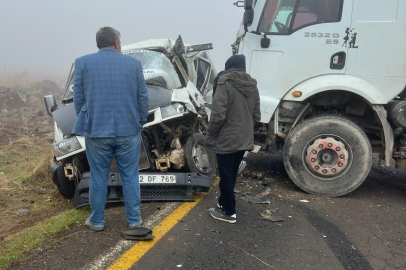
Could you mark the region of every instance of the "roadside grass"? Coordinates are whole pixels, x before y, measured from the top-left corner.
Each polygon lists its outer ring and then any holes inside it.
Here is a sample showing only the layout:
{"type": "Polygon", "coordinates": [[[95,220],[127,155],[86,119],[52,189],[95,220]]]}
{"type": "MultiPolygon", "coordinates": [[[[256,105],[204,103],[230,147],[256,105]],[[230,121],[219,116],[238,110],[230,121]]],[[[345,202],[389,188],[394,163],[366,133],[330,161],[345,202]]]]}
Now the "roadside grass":
{"type": "Polygon", "coordinates": [[[26,253],[54,238],[56,234],[77,223],[83,221],[88,214],[88,209],[74,210],[66,210],[72,208],[70,201],[61,197],[52,181],[50,173],[50,163],[52,159],[51,148],[53,138],[51,133],[53,126],[40,123],[27,125],[27,123],[21,121],[15,126],[0,130],[0,136],[7,135],[8,140],[3,139],[3,144],[0,144],[0,248],[0,269],[5,269],[10,266],[10,263],[19,259],[26,253]],[[27,214],[18,213],[20,209],[28,210],[27,214]]]}
{"type": "Polygon", "coordinates": [[[68,227],[77,224],[82,224],[89,212],[89,207],[77,210],[73,209],[62,213],[58,215],[45,220],[29,228],[27,228],[17,233],[6,238],[5,239],[0,247],[0,270],[7,269],[13,261],[20,259],[25,253],[31,251],[50,240],[54,238],[56,234],[64,230],[68,227]]]}

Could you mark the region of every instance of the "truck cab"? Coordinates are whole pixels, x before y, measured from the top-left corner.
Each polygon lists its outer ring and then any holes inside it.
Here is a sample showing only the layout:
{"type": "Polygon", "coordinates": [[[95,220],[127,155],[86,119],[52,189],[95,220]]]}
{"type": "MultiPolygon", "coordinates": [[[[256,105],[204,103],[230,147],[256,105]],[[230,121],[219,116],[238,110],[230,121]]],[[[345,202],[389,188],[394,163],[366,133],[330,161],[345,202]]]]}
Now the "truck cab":
{"type": "Polygon", "coordinates": [[[261,99],[261,120],[255,131],[257,142],[263,150],[283,152],[285,166],[290,177],[299,187],[308,192],[321,195],[336,196],[344,195],[356,189],[367,178],[372,162],[372,153],[379,153],[388,167],[394,157],[398,168],[406,169],[404,146],[406,127],[405,114],[406,102],[403,98],[406,82],[406,0],[244,0],[244,19],[233,47],[233,54],[244,54],[247,61],[247,72],[257,80],[261,99]]]}

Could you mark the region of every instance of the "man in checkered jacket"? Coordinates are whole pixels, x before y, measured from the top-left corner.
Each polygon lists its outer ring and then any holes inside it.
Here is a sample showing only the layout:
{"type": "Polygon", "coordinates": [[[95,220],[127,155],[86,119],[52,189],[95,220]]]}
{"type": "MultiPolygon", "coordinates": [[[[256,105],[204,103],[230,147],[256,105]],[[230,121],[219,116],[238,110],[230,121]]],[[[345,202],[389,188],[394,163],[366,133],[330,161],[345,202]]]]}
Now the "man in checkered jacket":
{"type": "Polygon", "coordinates": [[[100,231],[104,229],[104,212],[107,196],[107,184],[111,162],[114,154],[122,181],[127,219],[129,227],[136,227],[141,224],[140,203],[139,166],[138,168],[141,138],[140,134],[142,127],[147,121],[149,98],[141,64],[137,59],[121,54],[120,32],[110,27],[102,27],[95,36],[99,52],[78,58],[75,63],[74,91],[73,96],[75,109],[78,117],[73,130],[74,134],[86,137],[86,153],[91,173],[89,196],[91,208],[91,214],[85,223],[93,230],[100,231]]]}

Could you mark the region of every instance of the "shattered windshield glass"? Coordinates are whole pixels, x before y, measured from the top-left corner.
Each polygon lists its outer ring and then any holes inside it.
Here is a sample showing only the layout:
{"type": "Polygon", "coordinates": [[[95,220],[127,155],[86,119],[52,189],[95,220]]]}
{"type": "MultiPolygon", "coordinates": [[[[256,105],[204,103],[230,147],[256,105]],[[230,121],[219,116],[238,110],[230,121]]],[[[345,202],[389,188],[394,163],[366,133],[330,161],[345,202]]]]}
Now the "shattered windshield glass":
{"type": "MultiPolygon", "coordinates": [[[[140,60],[143,67],[144,77],[147,85],[154,85],[162,87],[168,89],[176,89],[181,88],[181,83],[178,75],[173,65],[166,55],[158,52],[147,50],[131,50],[122,53],[140,60]]],[[[69,77],[68,78],[68,89],[66,89],[63,99],[65,101],[70,101],[73,97],[73,84],[74,80],[73,73],[74,68],[73,68],[69,77]]]]}
{"type": "Polygon", "coordinates": [[[166,55],[155,51],[145,50],[129,50],[122,53],[138,59],[141,63],[143,68],[146,84],[159,86],[168,89],[176,89],[181,87],[181,83],[178,75],[173,65],[166,55]]]}

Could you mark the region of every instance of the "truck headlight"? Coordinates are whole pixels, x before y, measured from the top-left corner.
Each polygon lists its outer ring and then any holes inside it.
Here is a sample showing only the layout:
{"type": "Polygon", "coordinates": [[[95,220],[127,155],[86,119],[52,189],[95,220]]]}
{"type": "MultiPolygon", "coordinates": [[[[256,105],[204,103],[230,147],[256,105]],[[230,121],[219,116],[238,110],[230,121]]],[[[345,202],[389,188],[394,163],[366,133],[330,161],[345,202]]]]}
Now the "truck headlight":
{"type": "Polygon", "coordinates": [[[162,118],[164,119],[175,115],[182,114],[185,112],[185,109],[183,105],[179,103],[177,103],[170,106],[164,107],[161,108],[161,110],[162,118]]]}
{"type": "Polygon", "coordinates": [[[78,140],[76,136],[74,136],[54,143],[53,146],[53,154],[57,157],[63,156],[75,151],[76,151],[82,148],[82,147],[78,140]]]}

